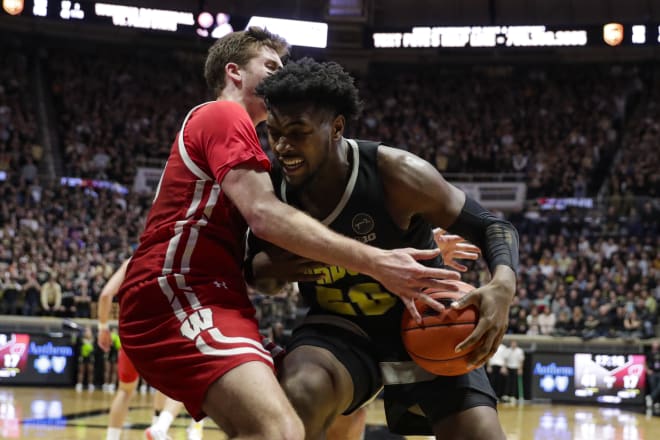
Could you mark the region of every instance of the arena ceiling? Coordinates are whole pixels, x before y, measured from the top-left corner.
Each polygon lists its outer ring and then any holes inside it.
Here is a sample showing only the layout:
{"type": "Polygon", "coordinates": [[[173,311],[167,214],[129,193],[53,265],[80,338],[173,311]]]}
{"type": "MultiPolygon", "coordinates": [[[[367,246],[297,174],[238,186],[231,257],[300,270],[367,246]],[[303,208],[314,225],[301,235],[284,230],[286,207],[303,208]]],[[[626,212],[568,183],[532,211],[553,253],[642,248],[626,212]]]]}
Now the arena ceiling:
{"type": "MultiPolygon", "coordinates": [[[[219,11],[224,10],[232,14],[243,15],[264,15],[291,18],[323,20],[332,20],[327,13],[330,4],[348,6],[355,5],[364,12],[357,20],[380,27],[387,26],[397,26],[443,24],[449,25],[500,24],[593,24],[610,21],[631,22],[660,20],[660,1],[654,0],[455,0],[272,0],[265,1],[244,0],[202,0],[198,3],[205,8],[219,11]]],[[[189,6],[190,1],[174,0],[147,0],[147,2],[163,7],[185,3],[189,6]]]]}

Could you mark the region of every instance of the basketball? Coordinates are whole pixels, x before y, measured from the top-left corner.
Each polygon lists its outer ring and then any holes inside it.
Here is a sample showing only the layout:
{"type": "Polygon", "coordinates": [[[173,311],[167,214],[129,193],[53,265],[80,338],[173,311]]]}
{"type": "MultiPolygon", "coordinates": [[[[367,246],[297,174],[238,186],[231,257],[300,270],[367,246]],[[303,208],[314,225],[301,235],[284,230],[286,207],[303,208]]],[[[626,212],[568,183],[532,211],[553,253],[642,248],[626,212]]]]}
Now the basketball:
{"type": "Polygon", "coordinates": [[[406,308],[402,319],[401,336],[405,347],[411,357],[419,366],[436,375],[449,376],[463,375],[473,369],[468,365],[466,357],[475,347],[468,347],[459,353],[455,353],[455,347],[470,335],[478,321],[478,309],[474,306],[469,306],[461,310],[455,310],[449,307],[453,301],[460,298],[476,288],[461,281],[451,281],[459,287],[458,291],[433,290],[428,289],[424,292],[447,308],[440,314],[421,301],[417,300],[416,306],[424,322],[418,324],[406,308]]]}

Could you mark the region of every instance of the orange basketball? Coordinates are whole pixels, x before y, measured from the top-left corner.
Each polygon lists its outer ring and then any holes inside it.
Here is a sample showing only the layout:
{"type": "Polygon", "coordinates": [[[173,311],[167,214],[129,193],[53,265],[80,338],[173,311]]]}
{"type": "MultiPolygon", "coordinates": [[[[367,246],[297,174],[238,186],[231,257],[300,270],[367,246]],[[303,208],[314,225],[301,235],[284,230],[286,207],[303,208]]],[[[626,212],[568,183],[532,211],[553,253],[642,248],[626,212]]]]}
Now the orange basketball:
{"type": "Polygon", "coordinates": [[[455,353],[455,347],[470,335],[478,321],[478,309],[474,306],[469,306],[461,310],[455,310],[449,307],[453,301],[472,291],[475,287],[461,281],[451,281],[459,287],[459,291],[429,290],[424,292],[447,307],[441,314],[417,299],[416,305],[424,323],[418,324],[406,308],[402,320],[401,335],[405,347],[411,357],[419,366],[436,375],[453,376],[465,374],[471,370],[467,363],[466,357],[476,346],[468,347],[459,353],[455,353]]]}

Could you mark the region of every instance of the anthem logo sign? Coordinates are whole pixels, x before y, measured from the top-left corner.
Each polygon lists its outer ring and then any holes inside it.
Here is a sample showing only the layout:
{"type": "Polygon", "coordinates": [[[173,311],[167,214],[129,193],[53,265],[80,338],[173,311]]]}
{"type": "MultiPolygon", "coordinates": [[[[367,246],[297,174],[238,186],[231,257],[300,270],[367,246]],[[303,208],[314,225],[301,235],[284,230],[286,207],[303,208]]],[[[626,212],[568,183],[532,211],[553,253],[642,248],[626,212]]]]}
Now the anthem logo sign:
{"type": "Polygon", "coordinates": [[[567,366],[559,366],[554,362],[547,365],[537,362],[534,368],[533,375],[539,377],[539,385],[541,389],[547,393],[557,392],[562,393],[566,392],[568,390],[570,382],[570,377],[574,377],[574,368],[567,366]]]}
{"type": "Polygon", "coordinates": [[[537,353],[533,355],[531,372],[532,377],[531,384],[531,390],[532,398],[548,398],[560,400],[564,400],[571,397],[574,389],[575,375],[575,371],[573,359],[573,355],[569,353],[537,353]]]}

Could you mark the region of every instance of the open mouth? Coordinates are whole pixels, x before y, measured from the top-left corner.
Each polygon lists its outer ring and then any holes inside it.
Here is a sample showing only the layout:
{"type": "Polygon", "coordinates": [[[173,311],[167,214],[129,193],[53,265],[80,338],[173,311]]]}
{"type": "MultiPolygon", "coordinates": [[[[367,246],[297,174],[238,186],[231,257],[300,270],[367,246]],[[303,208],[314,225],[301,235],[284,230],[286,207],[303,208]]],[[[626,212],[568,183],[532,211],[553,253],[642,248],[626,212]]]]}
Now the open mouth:
{"type": "Polygon", "coordinates": [[[281,163],[283,169],[288,173],[296,170],[302,167],[304,163],[304,160],[299,158],[280,158],[280,165],[281,163]]]}

